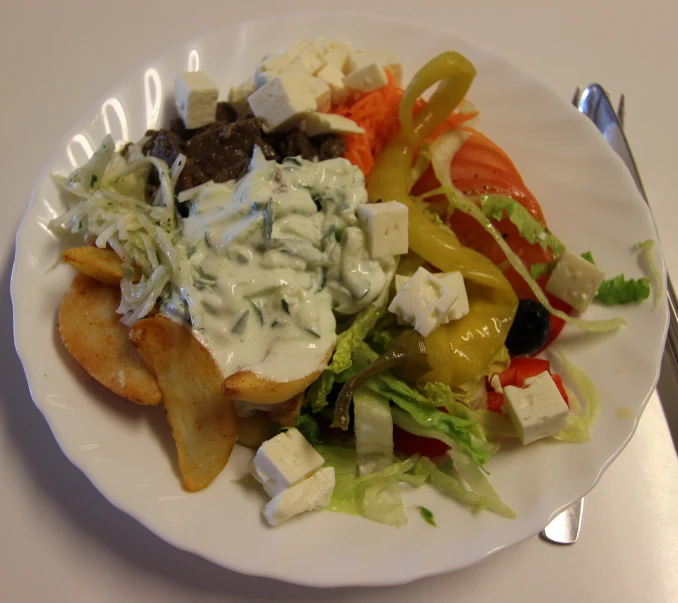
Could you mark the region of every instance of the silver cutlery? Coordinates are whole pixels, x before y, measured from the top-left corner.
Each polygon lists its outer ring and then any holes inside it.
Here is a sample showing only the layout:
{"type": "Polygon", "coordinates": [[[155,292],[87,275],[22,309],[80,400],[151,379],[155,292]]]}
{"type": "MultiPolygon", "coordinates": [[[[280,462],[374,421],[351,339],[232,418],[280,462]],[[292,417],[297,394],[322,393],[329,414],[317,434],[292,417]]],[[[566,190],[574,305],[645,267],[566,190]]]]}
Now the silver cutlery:
{"type": "MultiPolygon", "coordinates": [[[[622,93],[616,110],[615,110],[605,89],[598,84],[593,84],[583,89],[577,86],[572,102],[579,111],[590,118],[613,149],[623,160],[644,200],[649,204],[637,167],[623,129],[625,116],[625,98],[622,93]]],[[[581,527],[584,499],[582,498],[554,518],[539,535],[544,539],[555,544],[574,544],[578,539],[581,527]]],[[[671,280],[667,278],[667,289],[670,319],[665,352],[676,376],[678,376],[678,304],[671,280]]]]}

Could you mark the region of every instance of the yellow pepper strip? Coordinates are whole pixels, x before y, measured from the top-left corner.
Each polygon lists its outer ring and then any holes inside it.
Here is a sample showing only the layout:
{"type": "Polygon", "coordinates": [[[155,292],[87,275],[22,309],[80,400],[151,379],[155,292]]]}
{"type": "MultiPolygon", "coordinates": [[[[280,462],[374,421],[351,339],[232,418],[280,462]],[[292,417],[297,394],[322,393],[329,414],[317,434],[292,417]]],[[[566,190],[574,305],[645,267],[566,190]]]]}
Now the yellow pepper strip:
{"type": "Polygon", "coordinates": [[[424,379],[444,382],[452,386],[459,385],[481,374],[503,345],[517,308],[517,297],[503,274],[488,258],[462,245],[452,231],[431,221],[414,203],[409,194],[409,175],[415,149],[419,146],[464,98],[476,73],[475,67],[464,57],[457,52],[445,52],[431,60],[416,74],[403,96],[400,107],[401,132],[395,136],[378,156],[367,183],[368,194],[372,200],[395,200],[409,207],[409,248],[443,272],[460,271],[465,279],[469,299],[470,313],[461,319],[440,327],[425,339],[430,361],[433,370],[424,379]],[[427,105],[413,118],[414,104],[424,91],[436,82],[440,82],[427,105]]]}

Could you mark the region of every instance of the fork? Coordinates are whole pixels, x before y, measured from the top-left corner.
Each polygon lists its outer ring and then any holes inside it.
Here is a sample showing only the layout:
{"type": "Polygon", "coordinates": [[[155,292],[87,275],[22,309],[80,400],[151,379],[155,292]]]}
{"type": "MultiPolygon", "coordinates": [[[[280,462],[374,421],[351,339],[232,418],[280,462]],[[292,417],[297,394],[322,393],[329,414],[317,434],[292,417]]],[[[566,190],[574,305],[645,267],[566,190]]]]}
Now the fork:
{"type": "MultiPolygon", "coordinates": [[[[584,498],[581,498],[574,503],[551,520],[540,534],[543,539],[554,544],[565,545],[570,545],[577,542],[581,528],[584,502],[584,498]]],[[[623,130],[625,119],[625,96],[621,93],[615,113],[620,126],[623,130]]],[[[572,100],[572,104],[581,111],[580,103],[582,99],[583,91],[580,85],[576,87],[572,100]]],[[[643,192],[642,185],[638,181],[639,189],[643,192]]]]}

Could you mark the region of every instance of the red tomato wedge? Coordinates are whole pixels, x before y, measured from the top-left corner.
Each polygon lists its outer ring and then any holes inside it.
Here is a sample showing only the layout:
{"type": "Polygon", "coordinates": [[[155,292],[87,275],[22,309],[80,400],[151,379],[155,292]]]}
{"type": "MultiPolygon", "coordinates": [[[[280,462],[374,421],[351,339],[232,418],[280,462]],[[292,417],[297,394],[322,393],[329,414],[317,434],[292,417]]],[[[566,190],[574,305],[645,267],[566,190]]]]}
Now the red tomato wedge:
{"type": "MultiPolygon", "coordinates": [[[[498,194],[509,196],[523,205],[542,225],[547,225],[539,203],[525,185],[515,166],[506,153],[486,136],[471,128],[461,128],[471,134],[451,161],[450,174],[455,187],[467,195],[498,194]]],[[[457,211],[447,220],[447,224],[457,235],[461,243],[485,255],[496,265],[502,265],[506,260],[505,255],[497,243],[473,218],[462,212],[457,211]]],[[[554,256],[550,248],[545,250],[538,244],[529,244],[519,233],[517,227],[507,218],[493,222],[509,246],[521,259],[528,268],[533,265],[553,261],[554,256]]],[[[537,299],[531,289],[511,266],[504,273],[520,299],[537,299]]],[[[412,188],[413,195],[420,195],[441,186],[430,166],[412,188]]],[[[562,319],[551,316],[551,328],[549,338],[542,350],[555,340],[566,324],[562,319]]],[[[573,308],[547,293],[547,298],[555,308],[570,314],[573,308]]],[[[430,203],[445,202],[444,196],[435,196],[427,199],[430,203]]],[[[544,276],[537,280],[543,290],[548,277],[544,276]]]]}

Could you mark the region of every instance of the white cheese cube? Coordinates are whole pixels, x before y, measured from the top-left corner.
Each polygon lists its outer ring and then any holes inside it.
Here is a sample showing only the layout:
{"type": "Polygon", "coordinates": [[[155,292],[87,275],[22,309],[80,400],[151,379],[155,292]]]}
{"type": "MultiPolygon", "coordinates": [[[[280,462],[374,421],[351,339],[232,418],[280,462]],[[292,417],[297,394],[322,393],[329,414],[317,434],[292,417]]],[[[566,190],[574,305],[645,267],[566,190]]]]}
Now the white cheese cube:
{"type": "Polygon", "coordinates": [[[303,40],[295,42],[287,51],[293,58],[295,62],[302,66],[310,75],[315,75],[325,62],[323,52],[314,44],[308,41],[303,40]]]}
{"type": "Polygon", "coordinates": [[[230,89],[228,96],[228,101],[238,113],[239,116],[242,116],[248,108],[248,104],[247,99],[255,90],[254,78],[250,77],[241,84],[230,89]]]}
{"type": "MultiPolygon", "coordinates": [[[[260,88],[292,66],[294,59],[288,52],[281,52],[276,54],[268,55],[256,66],[253,79],[256,89],[260,88]]],[[[298,71],[299,66],[296,67],[298,71]]]]}
{"type": "Polygon", "coordinates": [[[457,298],[442,324],[446,324],[450,321],[457,320],[469,313],[470,309],[466,290],[462,274],[459,272],[453,272],[449,273],[438,273],[434,276],[444,282],[446,286],[457,294],[457,298]]]}
{"type": "Polygon", "coordinates": [[[331,41],[322,45],[324,56],[325,64],[336,68],[344,74],[348,74],[348,60],[351,49],[347,44],[337,41],[331,41]]]}
{"type": "Polygon", "coordinates": [[[301,513],[326,507],[330,502],[335,485],[335,474],[333,466],[320,469],[303,481],[277,494],[263,509],[263,515],[270,525],[276,526],[301,513]]]}
{"type": "Polygon", "coordinates": [[[448,288],[443,281],[437,278],[421,266],[415,273],[400,289],[389,306],[388,310],[403,319],[407,324],[411,324],[422,336],[427,336],[445,320],[449,311],[457,298],[457,294],[448,288]]]}
{"type": "Polygon", "coordinates": [[[346,88],[350,90],[365,93],[378,89],[386,85],[388,82],[386,74],[383,68],[376,63],[371,63],[363,67],[352,72],[343,78],[343,82],[346,88]]]}
{"type": "Polygon", "coordinates": [[[310,136],[315,136],[328,133],[351,134],[362,134],[366,131],[353,121],[343,116],[325,113],[310,113],[305,117],[306,127],[306,133],[310,136]]]}
{"type": "Polygon", "coordinates": [[[578,255],[565,251],[557,263],[546,285],[546,290],[550,293],[569,304],[580,312],[584,312],[588,307],[595,296],[605,276],[599,268],[578,255]]]}
{"type": "Polygon", "coordinates": [[[211,78],[201,71],[183,72],[176,75],[174,90],[176,108],[187,129],[193,129],[202,127],[215,121],[218,95],[218,88],[211,78]]]}
{"type": "Polygon", "coordinates": [[[395,292],[398,293],[402,287],[411,277],[404,275],[396,274],[395,277],[395,292]]]}
{"type": "Polygon", "coordinates": [[[300,78],[308,88],[315,99],[316,103],[316,110],[320,112],[325,112],[329,110],[331,106],[331,91],[329,85],[317,77],[308,77],[306,78],[300,78]]]}
{"type": "Polygon", "coordinates": [[[509,386],[503,388],[505,399],[505,408],[518,433],[522,443],[526,445],[539,439],[553,435],[567,426],[569,410],[549,372],[545,371],[534,377],[526,379],[524,388],[509,386]]]}
{"type": "Polygon", "coordinates": [[[299,482],[324,465],[324,459],[308,442],[296,428],[292,428],[262,443],[255,456],[248,466],[253,476],[263,485],[265,490],[272,498],[287,488],[299,482]]]}
{"type": "Polygon", "coordinates": [[[303,74],[288,73],[276,77],[250,95],[248,101],[254,115],[264,120],[264,130],[268,132],[283,129],[290,127],[300,119],[317,108],[317,96],[308,81],[316,78],[303,74]]]}
{"type": "Polygon", "coordinates": [[[364,50],[360,51],[354,51],[349,54],[347,62],[348,74],[374,63],[382,67],[391,73],[395,85],[400,87],[402,84],[402,76],[403,72],[401,63],[396,60],[388,51],[382,50],[364,50]]]}
{"type": "Polygon", "coordinates": [[[336,106],[342,104],[346,99],[348,95],[348,92],[343,82],[344,74],[340,69],[333,65],[327,64],[317,72],[316,77],[328,85],[331,93],[331,103],[336,106]]]}
{"type": "Polygon", "coordinates": [[[380,259],[396,255],[406,254],[408,250],[408,210],[406,206],[393,200],[389,202],[364,204],[357,207],[357,214],[361,227],[367,236],[367,248],[372,259],[380,259]]]}

